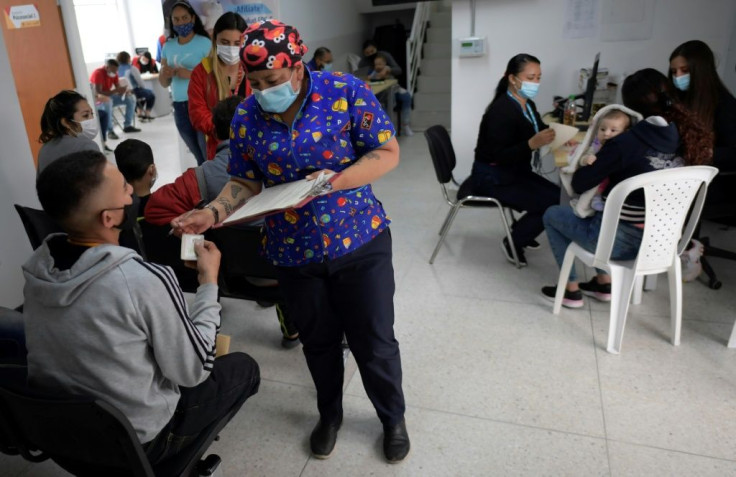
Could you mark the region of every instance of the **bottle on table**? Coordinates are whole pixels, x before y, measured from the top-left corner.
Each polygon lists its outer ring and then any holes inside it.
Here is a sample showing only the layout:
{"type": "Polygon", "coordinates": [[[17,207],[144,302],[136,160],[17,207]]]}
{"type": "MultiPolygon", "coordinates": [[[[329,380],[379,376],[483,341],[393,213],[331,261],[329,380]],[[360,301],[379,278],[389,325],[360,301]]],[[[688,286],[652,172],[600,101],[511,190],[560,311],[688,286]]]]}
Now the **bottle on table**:
{"type": "Polygon", "coordinates": [[[573,126],[575,122],[577,113],[575,102],[575,95],[570,95],[567,102],[565,106],[563,117],[563,124],[573,126]]]}

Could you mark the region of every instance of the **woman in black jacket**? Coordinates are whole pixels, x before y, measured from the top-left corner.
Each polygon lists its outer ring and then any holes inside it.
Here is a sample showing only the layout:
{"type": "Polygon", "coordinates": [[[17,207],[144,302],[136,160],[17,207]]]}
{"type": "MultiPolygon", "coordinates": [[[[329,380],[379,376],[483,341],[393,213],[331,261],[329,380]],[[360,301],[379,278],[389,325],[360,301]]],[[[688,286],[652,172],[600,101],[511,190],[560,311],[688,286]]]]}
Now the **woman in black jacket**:
{"type": "MultiPolygon", "coordinates": [[[[655,69],[643,69],[626,78],[622,88],[622,97],[625,106],[640,113],[646,118],[627,131],[607,141],[596,155],[597,159],[592,165],[577,169],[572,180],[572,187],[577,192],[584,192],[608,177],[609,181],[603,194],[603,200],[617,184],[633,176],[660,169],[710,163],[712,155],[712,135],[696,116],[678,102],[667,78],[655,69]]],[[[548,208],[543,218],[548,239],[557,263],[561,267],[567,246],[573,241],[588,251],[595,251],[601,226],[603,211],[598,211],[593,217],[581,218],[576,216],[569,205],[559,205],[548,208]]],[[[637,256],[642,239],[645,216],[643,191],[639,190],[629,195],[624,202],[611,256],[615,260],[631,260],[637,256]]],[[[611,301],[610,277],[602,270],[587,283],[578,283],[574,265],[570,272],[562,305],[569,308],[583,307],[583,294],[591,296],[600,301],[611,301]]],[[[555,298],[556,286],[542,288],[543,295],[551,299],[555,298]]]]}
{"type": "MultiPolygon", "coordinates": [[[[536,248],[538,244],[534,239],[544,230],[542,216],[548,207],[560,203],[560,188],[539,175],[532,170],[532,162],[539,162],[539,148],[550,143],[554,138],[554,132],[543,123],[532,100],[536,95],[541,77],[540,61],[535,57],[524,53],[514,56],[508,63],[506,71],[497,86],[494,98],[486,110],[481,122],[475,154],[475,159],[471,175],[474,194],[493,197],[512,208],[527,213],[513,226],[512,237],[521,264],[526,265],[524,247],[536,248]]],[[[504,237],[502,248],[508,260],[514,263],[509,241],[504,237]]]]}

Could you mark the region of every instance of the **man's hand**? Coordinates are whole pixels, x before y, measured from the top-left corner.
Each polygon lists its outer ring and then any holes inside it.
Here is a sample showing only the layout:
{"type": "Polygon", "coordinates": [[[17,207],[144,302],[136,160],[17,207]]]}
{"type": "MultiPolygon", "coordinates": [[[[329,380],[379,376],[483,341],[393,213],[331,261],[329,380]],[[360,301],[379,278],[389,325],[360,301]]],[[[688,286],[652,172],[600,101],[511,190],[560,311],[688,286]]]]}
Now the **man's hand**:
{"type": "Polygon", "coordinates": [[[196,267],[198,274],[198,280],[200,285],[210,283],[218,284],[218,275],[221,258],[221,254],[213,242],[205,240],[200,242],[199,241],[194,244],[194,247],[197,258],[197,262],[186,262],[187,266],[196,267]]]}

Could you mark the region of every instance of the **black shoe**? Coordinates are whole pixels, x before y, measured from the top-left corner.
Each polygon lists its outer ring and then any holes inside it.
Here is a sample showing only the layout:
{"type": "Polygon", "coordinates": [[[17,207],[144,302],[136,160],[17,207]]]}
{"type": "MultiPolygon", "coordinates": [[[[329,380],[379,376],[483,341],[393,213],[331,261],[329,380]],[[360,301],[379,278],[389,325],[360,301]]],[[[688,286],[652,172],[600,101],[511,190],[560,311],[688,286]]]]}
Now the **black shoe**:
{"type": "MultiPolygon", "coordinates": [[[[508,261],[513,264],[516,265],[508,240],[508,238],[504,238],[502,242],[502,249],[508,261]]],[[[519,262],[519,265],[523,267],[528,265],[523,251],[523,250],[518,247],[516,251],[519,262]]]]}
{"type": "MultiPolygon", "coordinates": [[[[562,306],[569,308],[580,308],[584,306],[583,296],[581,291],[579,290],[572,292],[566,289],[562,301],[562,306]]],[[[548,286],[542,288],[542,293],[545,297],[554,301],[556,294],[556,286],[548,286]]]]}
{"type": "Polygon", "coordinates": [[[110,148],[105,144],[103,145],[103,149],[105,153],[114,152],[114,150],[110,148]]]}
{"type": "Polygon", "coordinates": [[[310,438],[310,447],[313,456],[318,459],[325,459],[329,458],[334,449],[336,443],[337,435],[341,425],[342,419],[341,417],[339,420],[330,424],[326,424],[321,418],[320,420],[312,432],[310,438]]]}
{"type": "Polygon", "coordinates": [[[298,346],[300,343],[298,335],[295,335],[297,336],[291,338],[284,336],[282,337],[281,344],[282,348],[288,349],[292,349],[298,346]]]}
{"type": "Polygon", "coordinates": [[[605,302],[611,302],[611,287],[610,283],[606,284],[599,284],[594,276],[589,282],[581,283],[579,285],[581,292],[585,295],[590,296],[600,301],[605,302]]]}
{"type": "Polygon", "coordinates": [[[123,132],[128,133],[132,133],[141,132],[141,129],[137,128],[133,126],[126,126],[123,130],[123,132]]]}
{"type": "Polygon", "coordinates": [[[537,250],[541,248],[541,244],[535,240],[533,238],[530,243],[525,246],[526,249],[533,250],[537,250]]]}
{"type": "Polygon", "coordinates": [[[113,130],[109,131],[107,135],[109,139],[118,140],[119,138],[119,137],[113,130]]]}
{"type": "Polygon", "coordinates": [[[410,442],[404,419],[399,424],[392,426],[384,425],[384,436],[383,447],[385,457],[389,463],[398,463],[405,459],[410,450],[410,442]]]}

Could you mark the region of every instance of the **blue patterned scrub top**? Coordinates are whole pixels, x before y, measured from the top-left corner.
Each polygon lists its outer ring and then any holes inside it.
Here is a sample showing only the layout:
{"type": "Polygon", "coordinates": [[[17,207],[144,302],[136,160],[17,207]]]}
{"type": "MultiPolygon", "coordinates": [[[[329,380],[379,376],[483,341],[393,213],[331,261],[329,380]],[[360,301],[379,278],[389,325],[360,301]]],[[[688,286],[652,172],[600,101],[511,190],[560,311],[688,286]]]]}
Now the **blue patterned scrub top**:
{"type": "MultiPolygon", "coordinates": [[[[231,157],[228,172],[235,177],[260,181],[267,187],[302,179],[314,171],[328,169],[339,172],[354,164],[359,158],[391,140],[395,134],[394,127],[372,92],[363,81],[349,74],[309,71],[308,91],[291,128],[276,114],[263,111],[253,96],[246,98],[239,106],[231,124],[231,157]]],[[[266,237],[266,255],[276,266],[298,266],[337,258],[353,251],[371,240],[388,227],[390,222],[369,184],[358,188],[338,191],[316,198],[303,207],[270,215],[265,219],[266,237]]]]}

